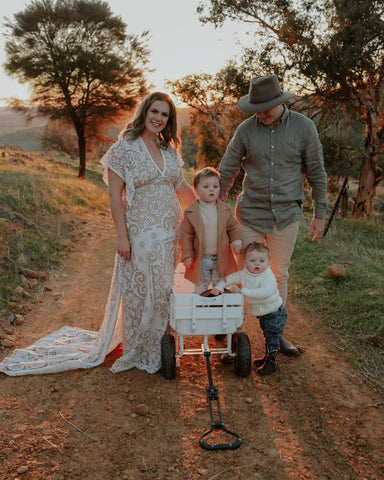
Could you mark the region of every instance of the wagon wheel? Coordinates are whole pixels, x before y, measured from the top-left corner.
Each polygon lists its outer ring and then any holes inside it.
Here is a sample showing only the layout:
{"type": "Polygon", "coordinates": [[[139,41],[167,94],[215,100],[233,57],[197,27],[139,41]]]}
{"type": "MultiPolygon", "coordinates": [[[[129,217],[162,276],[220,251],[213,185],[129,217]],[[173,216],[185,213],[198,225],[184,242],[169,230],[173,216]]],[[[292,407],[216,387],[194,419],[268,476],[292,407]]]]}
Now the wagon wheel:
{"type": "Polygon", "coordinates": [[[240,377],[244,378],[248,376],[250,372],[251,368],[251,347],[248,335],[243,332],[234,334],[234,350],[236,354],[235,359],[235,373],[240,377]]]}
{"type": "Polygon", "coordinates": [[[175,353],[176,355],[175,339],[172,334],[163,334],[161,341],[161,368],[163,377],[167,379],[173,379],[176,375],[176,360],[175,353]]]}

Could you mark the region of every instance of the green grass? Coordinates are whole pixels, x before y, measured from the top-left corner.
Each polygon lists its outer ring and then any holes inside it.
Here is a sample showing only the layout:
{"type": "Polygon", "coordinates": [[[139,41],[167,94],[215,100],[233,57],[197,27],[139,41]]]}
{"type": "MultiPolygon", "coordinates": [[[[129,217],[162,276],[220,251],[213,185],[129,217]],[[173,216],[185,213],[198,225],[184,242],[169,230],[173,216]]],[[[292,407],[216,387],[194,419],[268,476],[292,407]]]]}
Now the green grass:
{"type": "Polygon", "coordinates": [[[321,320],[321,325],[337,336],[337,342],[345,353],[345,358],[351,361],[364,375],[369,381],[384,389],[384,229],[383,225],[375,225],[365,222],[348,219],[335,219],[326,237],[315,243],[306,240],[308,221],[303,222],[295,248],[290,269],[290,298],[304,307],[321,320]],[[326,277],[326,269],[331,264],[342,264],[346,270],[346,277],[337,279],[326,277]],[[368,336],[379,335],[380,343],[374,346],[368,342],[368,336]],[[367,371],[367,365],[371,365],[367,371]]]}
{"type": "MultiPolygon", "coordinates": [[[[306,309],[319,320],[318,324],[333,335],[341,355],[356,366],[365,379],[384,391],[384,225],[379,220],[383,210],[383,197],[378,195],[374,202],[377,207],[372,223],[335,218],[325,238],[314,244],[306,239],[309,221],[306,217],[302,223],[291,263],[289,286],[291,299],[306,309]],[[347,276],[339,280],[326,277],[327,266],[334,263],[345,265],[347,276]],[[378,335],[380,343],[374,347],[367,341],[370,335],[378,335]]],[[[86,180],[77,179],[78,161],[65,156],[47,156],[40,154],[0,148],[0,315],[3,322],[11,322],[18,307],[13,305],[14,289],[20,285],[22,268],[50,272],[60,266],[62,254],[73,238],[73,226],[91,212],[108,212],[108,195],[102,179],[103,167],[97,162],[88,162],[86,180]]],[[[191,182],[194,171],[189,169],[185,173],[187,181],[191,182]]],[[[228,202],[234,207],[234,200],[228,202]]]]}
{"type": "Polygon", "coordinates": [[[61,255],[73,238],[73,227],[89,213],[108,211],[108,197],[105,186],[102,181],[102,167],[92,163],[87,171],[89,179],[82,180],[77,177],[77,162],[67,157],[61,156],[52,157],[37,153],[29,153],[9,147],[1,149],[0,169],[0,311],[2,320],[9,323],[20,308],[19,302],[15,301],[15,288],[20,285],[23,268],[50,273],[61,264],[61,255]]]}

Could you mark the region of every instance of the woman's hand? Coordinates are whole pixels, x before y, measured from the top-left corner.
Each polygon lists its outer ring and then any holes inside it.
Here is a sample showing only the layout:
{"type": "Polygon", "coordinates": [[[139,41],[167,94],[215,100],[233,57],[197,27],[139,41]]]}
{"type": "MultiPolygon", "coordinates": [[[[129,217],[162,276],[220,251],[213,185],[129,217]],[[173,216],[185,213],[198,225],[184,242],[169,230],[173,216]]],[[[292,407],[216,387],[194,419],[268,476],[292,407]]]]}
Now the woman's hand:
{"type": "Polygon", "coordinates": [[[177,196],[187,205],[189,205],[195,201],[196,200],[196,196],[194,191],[192,187],[184,180],[181,184],[176,191],[177,196]]]}
{"type": "Polygon", "coordinates": [[[117,254],[122,257],[125,261],[129,261],[131,257],[131,246],[129,240],[127,236],[122,236],[124,237],[117,237],[117,247],[116,245],[117,254]]]}

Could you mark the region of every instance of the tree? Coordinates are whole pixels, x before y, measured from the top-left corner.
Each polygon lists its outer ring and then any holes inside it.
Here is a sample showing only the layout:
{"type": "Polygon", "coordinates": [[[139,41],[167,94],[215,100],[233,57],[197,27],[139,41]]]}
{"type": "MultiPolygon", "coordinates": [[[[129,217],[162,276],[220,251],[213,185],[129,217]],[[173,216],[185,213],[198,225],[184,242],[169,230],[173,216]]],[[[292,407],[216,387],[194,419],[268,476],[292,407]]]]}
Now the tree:
{"type": "Polygon", "coordinates": [[[74,130],[59,120],[50,120],[46,125],[42,134],[40,137],[40,144],[45,152],[57,152],[66,154],[72,156],[78,156],[78,146],[74,130]]]}
{"type": "Polygon", "coordinates": [[[189,75],[179,80],[167,83],[167,87],[171,90],[173,95],[190,107],[191,130],[196,139],[198,146],[197,159],[199,164],[217,167],[226,148],[228,142],[232,136],[237,125],[244,118],[237,108],[235,101],[239,95],[244,95],[248,89],[248,75],[231,62],[215,75],[205,74],[189,75]]]}
{"type": "Polygon", "coordinates": [[[30,107],[36,107],[38,113],[43,114],[54,120],[61,120],[72,124],[76,132],[79,152],[79,177],[85,178],[86,166],[86,145],[90,138],[102,135],[105,123],[117,121],[130,110],[134,108],[138,99],[148,92],[144,75],[147,67],[149,52],[147,45],[148,32],[144,32],[140,35],[127,35],[125,24],[120,17],[112,15],[108,3],[98,0],[34,0],[23,10],[14,15],[14,20],[6,20],[6,57],[5,70],[23,83],[28,83],[32,92],[30,100],[25,104],[19,101],[12,101],[10,105],[21,110],[30,111],[30,107]]]}
{"type": "Polygon", "coordinates": [[[315,108],[329,119],[329,112],[336,107],[343,109],[345,116],[352,113],[363,123],[365,130],[363,159],[360,171],[359,186],[352,213],[356,217],[369,217],[377,186],[383,175],[380,166],[380,153],[384,146],[384,11],[383,0],[266,0],[210,0],[210,8],[201,1],[197,10],[203,23],[210,22],[219,27],[227,18],[252,25],[259,46],[246,50],[244,60],[256,64],[267,73],[276,73],[282,79],[295,84],[302,96],[310,97],[315,108]]]}
{"type": "Polygon", "coordinates": [[[184,168],[196,168],[197,166],[196,156],[198,149],[198,147],[195,142],[196,138],[194,134],[189,131],[189,127],[185,126],[181,128],[182,152],[182,157],[184,164],[184,168]]]}

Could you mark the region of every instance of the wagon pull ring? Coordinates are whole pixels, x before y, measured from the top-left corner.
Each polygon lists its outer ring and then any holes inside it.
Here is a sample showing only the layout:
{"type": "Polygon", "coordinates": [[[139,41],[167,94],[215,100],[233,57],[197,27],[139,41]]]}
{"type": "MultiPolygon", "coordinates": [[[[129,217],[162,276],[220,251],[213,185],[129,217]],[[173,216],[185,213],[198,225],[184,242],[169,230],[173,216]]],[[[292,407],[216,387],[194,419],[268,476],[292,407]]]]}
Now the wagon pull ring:
{"type": "Polygon", "coordinates": [[[231,431],[225,427],[221,410],[218,391],[217,387],[213,385],[210,361],[211,352],[207,351],[204,351],[204,356],[206,360],[209,382],[209,386],[206,387],[207,399],[209,406],[211,421],[211,428],[201,436],[199,443],[201,447],[207,450],[214,450],[237,449],[242,444],[242,440],[241,436],[231,431]],[[221,430],[236,439],[232,442],[211,444],[206,441],[210,434],[217,430],[221,430]],[[217,410],[219,421],[215,421],[212,406],[212,401],[216,401],[217,410]]]}
{"type": "Polygon", "coordinates": [[[199,442],[201,447],[207,450],[216,450],[235,449],[239,448],[242,443],[242,439],[239,434],[233,432],[227,429],[223,424],[218,424],[216,423],[212,425],[211,429],[201,436],[199,442]],[[220,429],[237,439],[234,442],[226,443],[210,444],[205,441],[205,437],[206,439],[215,429],[220,429]]]}

